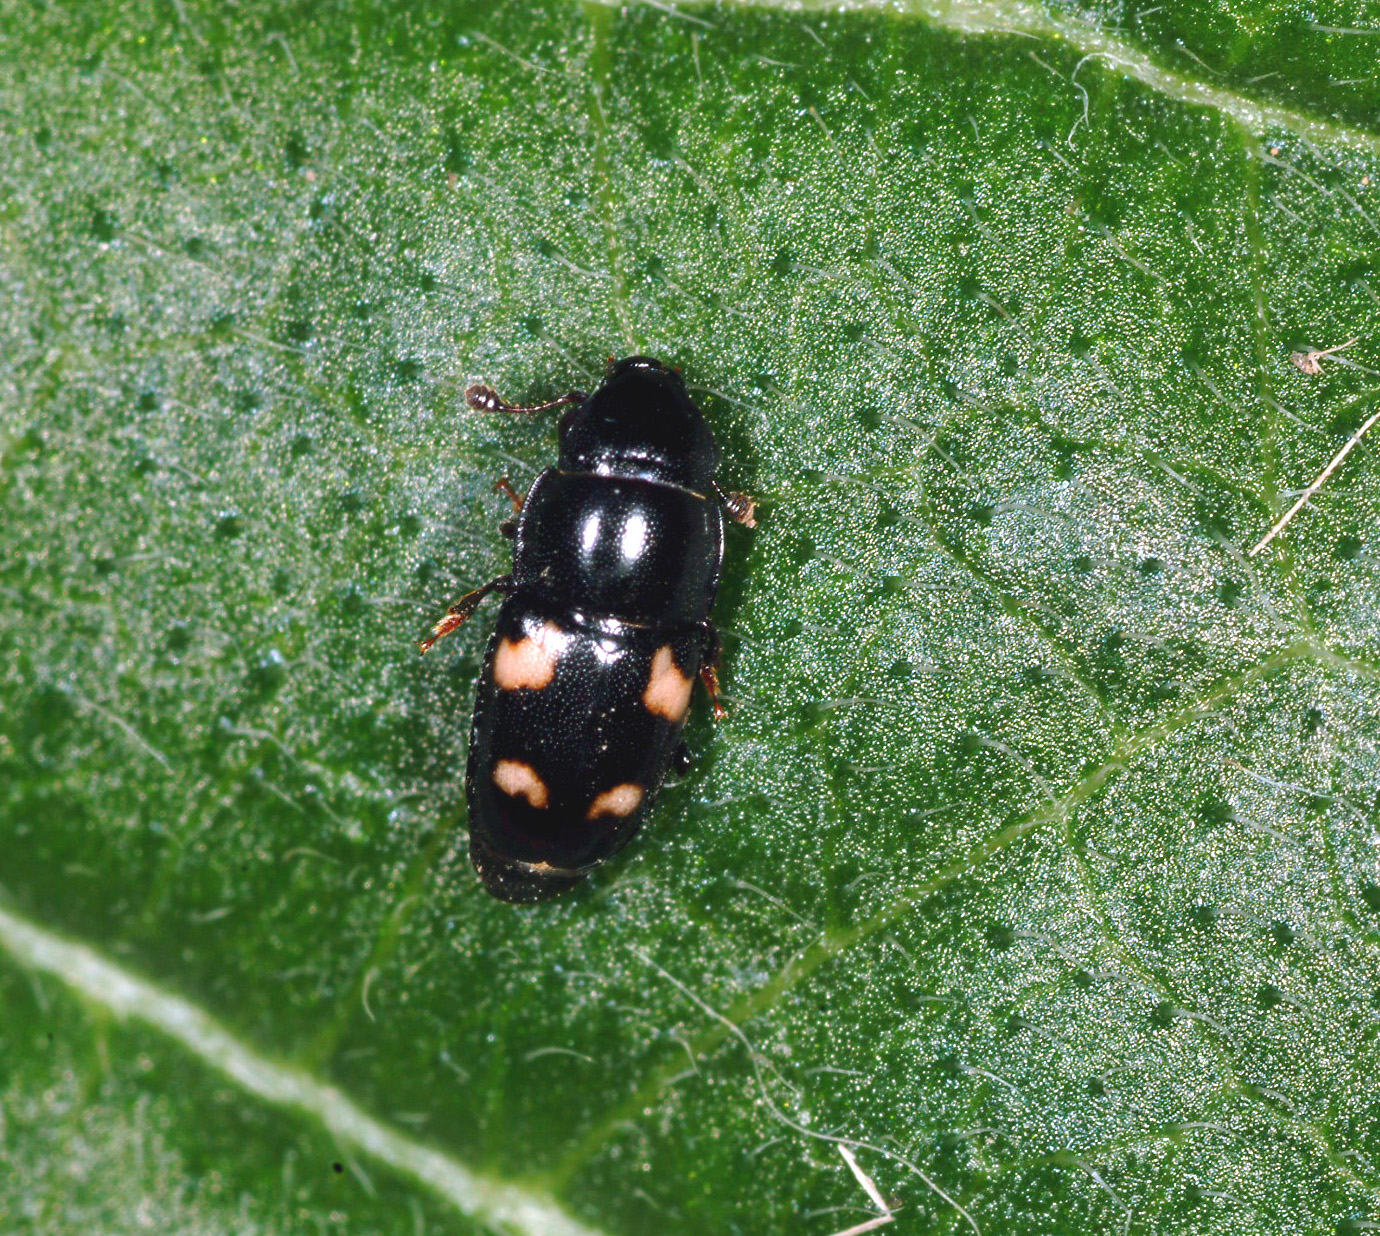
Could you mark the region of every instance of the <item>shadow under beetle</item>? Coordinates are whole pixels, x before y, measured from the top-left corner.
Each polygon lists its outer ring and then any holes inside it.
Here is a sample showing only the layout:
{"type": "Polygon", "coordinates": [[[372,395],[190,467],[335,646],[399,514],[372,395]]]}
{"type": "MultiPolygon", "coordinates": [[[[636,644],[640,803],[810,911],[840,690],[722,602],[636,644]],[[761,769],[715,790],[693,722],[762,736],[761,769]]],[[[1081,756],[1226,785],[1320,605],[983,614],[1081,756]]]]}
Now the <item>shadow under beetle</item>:
{"type": "Polygon", "coordinates": [[[680,736],[696,676],[703,681],[720,717],[717,682],[718,637],[709,617],[719,582],[724,544],[723,514],[754,528],[754,504],[743,494],[725,494],[713,480],[720,456],[708,425],[677,371],[646,357],[611,362],[606,379],[591,396],[577,391],[538,407],[509,406],[488,386],[471,386],[465,400],[475,410],[526,414],[572,404],[561,418],[559,464],[540,473],[524,500],[501,480],[519,515],[504,530],[515,538],[512,572],[462,597],[436,625],[422,652],[466,621],[490,591],[506,597],[486,651],[476,697],[466,777],[472,863],[488,892],[508,903],[536,903],[565,891],[632,840],[682,745],[680,736]]]}

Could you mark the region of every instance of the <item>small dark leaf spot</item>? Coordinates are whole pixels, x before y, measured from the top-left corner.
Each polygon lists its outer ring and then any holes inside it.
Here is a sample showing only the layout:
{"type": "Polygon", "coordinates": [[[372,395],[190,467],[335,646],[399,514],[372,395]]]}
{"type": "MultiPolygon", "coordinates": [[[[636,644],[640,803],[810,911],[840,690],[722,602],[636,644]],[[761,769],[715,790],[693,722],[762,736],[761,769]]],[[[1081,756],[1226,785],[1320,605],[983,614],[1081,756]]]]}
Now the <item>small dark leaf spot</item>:
{"type": "Polygon", "coordinates": [[[1087,1092],[1090,1096],[1098,1098],[1103,1097],[1107,1094],[1108,1090],[1106,1082],[1100,1077],[1091,1077],[1087,1083],[1087,1092]]]}
{"type": "Polygon", "coordinates": [[[866,330],[864,323],[854,321],[846,324],[841,329],[841,334],[844,340],[851,343],[857,343],[864,337],[866,330]]]}
{"type": "Polygon", "coordinates": [[[1373,912],[1380,913],[1380,884],[1368,883],[1361,886],[1360,893],[1363,903],[1373,912]]]}
{"type": "Polygon", "coordinates": [[[339,1174],[343,1173],[344,1169],[343,1164],[338,1161],[332,1163],[332,1169],[334,1173],[339,1174]]]}
{"type": "Polygon", "coordinates": [[[393,368],[398,379],[405,382],[412,382],[421,377],[425,368],[423,362],[414,358],[397,358],[394,362],[393,368]]]}
{"type": "Polygon", "coordinates": [[[139,395],[136,401],[136,409],[141,412],[151,412],[157,409],[159,405],[159,399],[157,393],[152,391],[145,391],[139,395]]]}
{"type": "Polygon", "coordinates": [[[1271,924],[1270,933],[1275,942],[1282,946],[1292,945],[1297,940],[1297,934],[1293,928],[1285,922],[1277,920],[1271,924]]]}
{"type": "Polygon", "coordinates": [[[1164,564],[1162,560],[1152,557],[1144,559],[1139,565],[1138,569],[1141,574],[1145,576],[1151,576],[1162,572],[1164,568],[1164,564]]]}
{"type": "Polygon", "coordinates": [[[448,140],[444,163],[444,168],[449,174],[462,175],[469,170],[473,163],[473,159],[469,150],[459,139],[458,135],[453,134],[448,140]]]}
{"type": "Polygon", "coordinates": [[[779,249],[769,264],[768,269],[773,276],[784,277],[792,273],[795,268],[796,262],[794,254],[787,248],[779,249]]]}
{"type": "Polygon", "coordinates": [[[1173,1025],[1175,1018],[1175,1008],[1168,1000],[1159,1002],[1150,1013],[1150,1022],[1153,1027],[1159,1029],[1166,1029],[1173,1025]]]}
{"type": "Polygon", "coordinates": [[[256,690],[264,694],[270,694],[278,689],[286,679],[288,670],[287,663],[281,652],[276,649],[271,649],[260,658],[251,675],[252,684],[256,690]]]}
{"type": "Polygon", "coordinates": [[[1017,938],[1017,934],[1012,927],[1002,924],[992,924],[986,929],[985,936],[988,943],[991,947],[999,951],[1005,951],[1013,945],[1017,938]]]}
{"type": "Polygon", "coordinates": [[[1072,568],[1083,575],[1092,571],[1094,564],[1092,558],[1088,555],[1077,555],[1072,561],[1072,568]]]}
{"type": "Polygon", "coordinates": [[[1217,594],[1222,604],[1229,608],[1235,608],[1239,603],[1244,591],[1244,586],[1236,580],[1226,580],[1219,586],[1217,594]]]}
{"type": "Polygon", "coordinates": [[[970,507],[967,512],[968,517],[980,526],[985,527],[989,526],[993,517],[995,510],[993,505],[975,505],[970,507]]]}
{"type": "Polygon", "coordinates": [[[1235,821],[1237,817],[1237,812],[1231,804],[1215,797],[1208,796],[1203,798],[1200,802],[1197,815],[1198,821],[1207,826],[1218,826],[1235,821]]]}
{"type": "Polygon", "coordinates": [[[912,677],[914,668],[911,662],[902,659],[894,662],[888,669],[888,676],[895,680],[902,681],[908,680],[912,677]]]}
{"type": "Polygon", "coordinates": [[[543,318],[535,314],[526,314],[517,319],[519,327],[532,338],[540,338],[544,336],[546,328],[543,318]]]}
{"type": "Polygon", "coordinates": [[[296,319],[286,323],[285,332],[290,342],[300,345],[307,343],[313,338],[314,330],[312,322],[307,319],[296,319]]]}
{"type": "Polygon", "coordinates": [[[1260,987],[1256,993],[1256,1002],[1259,1007],[1266,1010],[1272,1009],[1285,1001],[1285,993],[1279,988],[1271,984],[1267,984],[1260,987]]]}
{"type": "Polygon", "coordinates": [[[1324,725],[1324,713],[1318,708],[1314,707],[1307,710],[1303,725],[1303,737],[1308,738],[1313,738],[1324,725]]]}
{"type": "Polygon", "coordinates": [[[224,512],[217,517],[213,532],[216,537],[223,540],[229,540],[239,537],[243,531],[243,523],[239,514],[232,512],[224,512]]]}
{"type": "Polygon", "coordinates": [[[189,236],[183,240],[182,245],[184,253],[193,260],[201,260],[206,254],[209,247],[206,241],[201,236],[189,236]]]}
{"type": "Polygon", "coordinates": [[[167,651],[175,655],[182,653],[190,646],[191,637],[188,625],[180,622],[170,626],[165,638],[165,646],[167,651]]]}
{"type": "Polygon", "coordinates": [[[1190,910],[1190,921],[1196,926],[1202,928],[1208,928],[1216,925],[1220,918],[1220,910],[1217,906],[1210,904],[1197,904],[1190,910]]]}
{"type": "Polygon", "coordinates": [[[1096,980],[1094,975],[1091,971],[1084,967],[1079,967],[1074,973],[1072,977],[1075,984],[1079,987],[1084,989],[1088,989],[1094,986],[1096,980]]]}
{"type": "Polygon", "coordinates": [[[299,432],[293,437],[289,449],[293,458],[301,458],[310,452],[313,448],[313,440],[310,434],[303,432],[299,432]]]}
{"type": "Polygon", "coordinates": [[[357,489],[351,489],[342,493],[340,499],[340,505],[345,512],[353,514],[362,510],[367,506],[367,501],[363,494],[357,489]]]}
{"type": "Polygon", "coordinates": [[[310,150],[303,135],[299,132],[294,132],[288,138],[284,147],[284,156],[289,167],[298,171],[310,158],[310,150]]]}
{"type": "Polygon", "coordinates": [[[109,243],[114,240],[118,232],[118,226],[116,216],[106,208],[96,208],[92,213],[89,226],[91,234],[99,243],[109,243]]]}
{"type": "Polygon", "coordinates": [[[1333,557],[1342,561],[1351,561],[1358,557],[1363,546],[1362,538],[1353,534],[1347,534],[1340,537],[1333,551],[1333,557]]]}

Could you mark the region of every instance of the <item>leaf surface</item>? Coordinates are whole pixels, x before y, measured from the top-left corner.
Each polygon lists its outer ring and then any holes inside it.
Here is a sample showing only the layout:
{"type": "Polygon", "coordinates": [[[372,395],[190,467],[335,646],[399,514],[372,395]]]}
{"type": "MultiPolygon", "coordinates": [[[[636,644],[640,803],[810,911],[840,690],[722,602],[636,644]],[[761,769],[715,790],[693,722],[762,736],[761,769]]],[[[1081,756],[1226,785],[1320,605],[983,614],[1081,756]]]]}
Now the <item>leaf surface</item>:
{"type": "Polygon", "coordinates": [[[1274,4],[826,10],[575,6],[157,5],[0,9],[0,945],[1,1214],[8,1230],[351,1231],[838,1232],[876,1213],[834,1145],[851,1145],[908,1232],[1361,1232],[1380,1218],[1380,834],[1375,453],[1363,441],[1286,531],[1255,559],[1244,553],[1376,407],[1378,88],[1361,19],[1274,4]],[[720,482],[761,499],[761,527],[731,530],[720,607],[730,719],[690,723],[695,770],[665,791],[642,838],[575,895],[531,910],[491,902],[468,871],[461,773],[483,617],[421,659],[414,643],[452,599],[507,569],[498,475],[522,489],[555,457],[552,421],[469,414],[462,391],[481,380],[522,401],[596,384],[607,356],[639,352],[680,365],[725,450],[720,482]],[[1359,338],[1310,377],[1289,357],[1359,338]]]}

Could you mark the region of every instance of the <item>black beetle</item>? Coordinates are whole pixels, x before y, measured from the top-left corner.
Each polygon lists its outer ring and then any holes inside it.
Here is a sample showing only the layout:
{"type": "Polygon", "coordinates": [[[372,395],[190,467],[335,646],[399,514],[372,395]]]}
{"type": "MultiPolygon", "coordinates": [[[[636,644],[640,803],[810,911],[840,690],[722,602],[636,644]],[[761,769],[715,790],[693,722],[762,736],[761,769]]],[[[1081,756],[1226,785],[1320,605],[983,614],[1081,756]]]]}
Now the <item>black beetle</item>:
{"type": "Polygon", "coordinates": [[[561,418],[559,464],[540,473],[524,500],[500,480],[520,514],[505,530],[515,538],[512,572],[461,598],[421,644],[423,652],[469,618],[485,595],[494,590],[506,596],[487,648],[477,692],[466,777],[472,863],[489,893],[506,902],[532,903],[556,896],[627,844],[635,834],[677,754],[694,680],[701,677],[720,716],[716,674],[718,639],[710,618],[723,558],[723,505],[732,519],[753,528],[753,503],[743,494],[725,494],[713,480],[720,456],[708,425],[677,372],[646,356],[610,361],[607,378],[590,397],[578,391],[534,408],[508,405],[489,386],[470,387],[466,402],[475,410],[526,413],[574,404],[561,418]]]}

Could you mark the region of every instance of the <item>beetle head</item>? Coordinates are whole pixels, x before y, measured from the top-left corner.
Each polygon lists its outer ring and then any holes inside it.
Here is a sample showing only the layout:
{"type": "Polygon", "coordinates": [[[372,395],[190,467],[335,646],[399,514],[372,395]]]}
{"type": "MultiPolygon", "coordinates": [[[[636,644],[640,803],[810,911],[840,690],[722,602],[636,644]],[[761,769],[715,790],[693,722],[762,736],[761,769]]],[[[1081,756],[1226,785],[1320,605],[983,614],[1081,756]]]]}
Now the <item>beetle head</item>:
{"type": "Polygon", "coordinates": [[[617,476],[633,476],[682,486],[707,495],[718,463],[718,451],[703,415],[689,397],[680,373],[648,357],[631,357],[613,363],[605,382],[584,402],[565,414],[561,422],[561,469],[617,476]]]}

